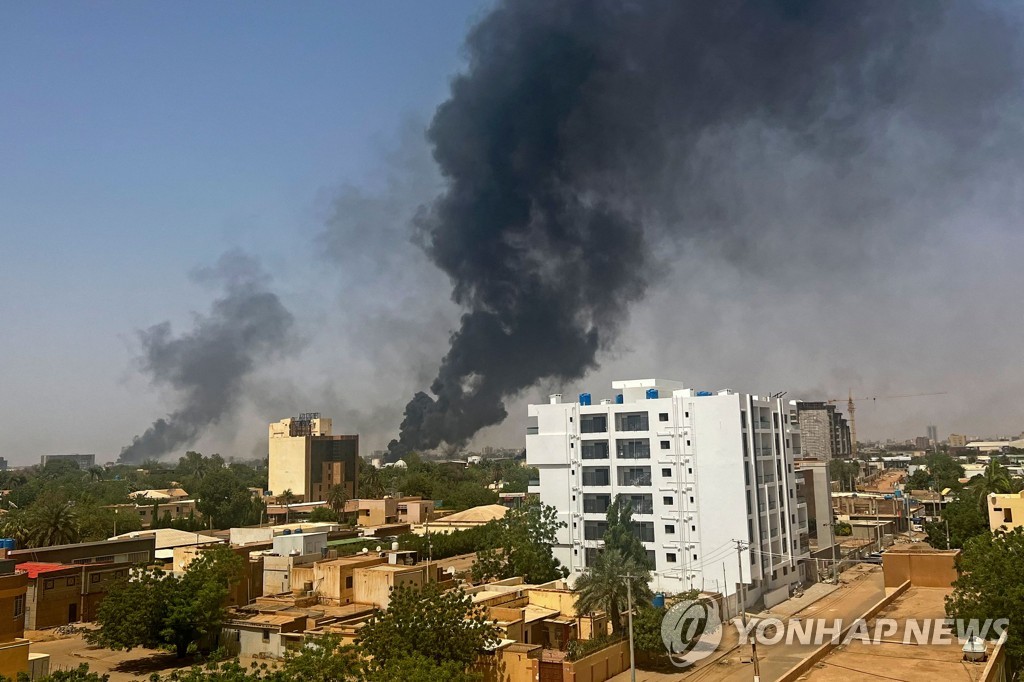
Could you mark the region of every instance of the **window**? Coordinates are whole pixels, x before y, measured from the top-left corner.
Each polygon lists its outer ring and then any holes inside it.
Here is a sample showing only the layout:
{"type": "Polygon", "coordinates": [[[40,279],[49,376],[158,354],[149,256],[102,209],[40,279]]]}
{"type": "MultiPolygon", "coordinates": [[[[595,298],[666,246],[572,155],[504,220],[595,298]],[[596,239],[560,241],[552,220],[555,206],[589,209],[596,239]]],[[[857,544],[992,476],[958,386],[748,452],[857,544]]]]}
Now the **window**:
{"type": "Polygon", "coordinates": [[[691,475],[693,474],[693,470],[692,467],[688,467],[688,469],[687,473],[691,475]]]}
{"type": "Polygon", "coordinates": [[[684,413],[684,417],[687,418],[690,416],[688,411],[685,411],[684,413]]]}
{"type": "Polygon", "coordinates": [[[54,585],[54,580],[52,579],[48,579],[44,581],[44,590],[48,590],[53,589],[54,585]]]}
{"type": "Polygon", "coordinates": [[[688,438],[686,441],[686,446],[688,446],[688,448],[691,444],[691,442],[688,438]]]}
{"type": "Polygon", "coordinates": [[[607,521],[592,521],[588,520],[584,522],[584,540],[602,540],[607,529],[607,521]]]}
{"type": "Polygon", "coordinates": [[[651,472],[650,467],[617,467],[617,473],[618,485],[623,486],[644,486],[651,485],[651,472]]]}
{"type": "Polygon", "coordinates": [[[584,513],[606,513],[611,503],[611,494],[600,494],[584,493],[583,498],[584,513]]]}
{"type": "Polygon", "coordinates": [[[264,629],[262,632],[262,638],[263,642],[269,642],[270,638],[270,630],[264,629]]]}
{"type": "Polygon", "coordinates": [[[666,526],[665,524],[665,533],[668,534],[674,534],[675,532],[675,526],[671,524],[667,524],[666,526]]]}
{"type": "Polygon", "coordinates": [[[635,535],[643,542],[654,542],[654,526],[653,522],[641,522],[633,521],[633,530],[635,535]]]}
{"type": "Polygon", "coordinates": [[[647,556],[649,565],[651,570],[656,569],[656,552],[653,550],[647,550],[647,556]]]}
{"type": "Polygon", "coordinates": [[[675,553],[666,553],[666,561],[669,563],[676,563],[677,561],[677,557],[675,553]]]}
{"type": "Polygon", "coordinates": [[[663,504],[669,506],[673,505],[674,501],[673,497],[669,496],[664,496],[663,499],[663,504]]]}
{"type": "Polygon", "coordinates": [[[690,496],[689,500],[692,505],[695,501],[694,496],[690,496]]]}
{"type": "Polygon", "coordinates": [[[14,610],[13,617],[17,618],[23,615],[25,610],[25,595],[20,595],[15,597],[14,604],[14,610]]]}
{"type": "Polygon", "coordinates": [[[639,494],[637,495],[629,495],[628,499],[631,505],[633,512],[639,514],[649,514],[653,513],[653,499],[651,494],[639,494]]]}
{"type": "Polygon", "coordinates": [[[668,413],[659,413],[659,421],[661,422],[665,422],[669,421],[669,417],[668,413]]]}
{"type": "Polygon", "coordinates": [[[650,459],[650,444],[648,440],[642,439],[622,439],[616,441],[617,455],[618,458],[634,459],[650,459]]]}
{"type": "Polygon", "coordinates": [[[582,459],[609,459],[609,446],[607,441],[584,441],[581,445],[581,455],[582,459]]]}
{"type": "Polygon", "coordinates": [[[636,413],[621,413],[616,415],[616,430],[621,431],[645,431],[649,430],[649,424],[648,415],[645,411],[636,413]]]}
{"type": "Polygon", "coordinates": [[[583,486],[607,486],[610,482],[609,469],[606,467],[583,467],[582,474],[583,486]]]}
{"type": "Polygon", "coordinates": [[[582,415],[580,423],[580,429],[581,433],[603,433],[607,432],[607,415],[582,415]]]}
{"type": "Polygon", "coordinates": [[[90,575],[90,583],[95,584],[100,582],[101,576],[99,573],[94,573],[90,575]]]}
{"type": "Polygon", "coordinates": [[[698,560],[698,556],[697,554],[693,554],[692,556],[694,561],[696,562],[698,560]]]}
{"type": "Polygon", "coordinates": [[[1006,523],[1012,523],[1013,521],[1012,512],[1012,508],[1005,508],[1003,512],[1003,521],[1006,523]]]}
{"type": "Polygon", "coordinates": [[[671,446],[670,441],[665,440],[661,440],[660,443],[660,447],[662,450],[666,450],[670,449],[671,446]]]}
{"type": "Polygon", "coordinates": [[[671,468],[662,468],[661,472],[663,477],[670,477],[672,476],[672,472],[671,468]]]}
{"type": "Polygon", "coordinates": [[[70,587],[75,586],[76,582],[76,578],[72,576],[73,577],[68,577],[66,580],[66,586],[70,587]]]}

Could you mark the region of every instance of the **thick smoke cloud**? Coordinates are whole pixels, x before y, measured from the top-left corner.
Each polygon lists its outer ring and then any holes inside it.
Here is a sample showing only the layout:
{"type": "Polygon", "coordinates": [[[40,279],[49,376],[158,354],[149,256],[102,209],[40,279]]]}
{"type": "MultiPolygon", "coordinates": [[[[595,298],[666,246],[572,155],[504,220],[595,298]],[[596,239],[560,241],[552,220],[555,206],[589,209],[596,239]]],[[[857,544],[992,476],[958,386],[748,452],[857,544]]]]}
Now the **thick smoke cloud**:
{"type": "Polygon", "coordinates": [[[260,362],[289,347],[293,317],[276,295],[266,289],[267,277],[253,258],[239,252],[229,252],[220,258],[215,268],[197,271],[196,280],[223,283],[225,293],[212,304],[210,313],[204,316],[197,315],[191,332],[175,337],[168,321],[138,333],[144,350],[140,367],[157,384],[171,387],[181,395],[182,407],[166,417],[157,420],[120,453],[120,462],[135,462],[162,456],[195,442],[206,428],[233,414],[242,399],[243,382],[260,362]]]}
{"type": "MultiPolygon", "coordinates": [[[[787,252],[757,253],[765,234],[786,239],[793,254],[819,259],[813,272],[872,256],[856,249],[890,222],[902,226],[929,215],[928,205],[946,206],[979,175],[999,166],[1016,166],[1021,132],[1007,113],[1019,99],[1019,23],[980,3],[642,2],[516,0],[501,3],[472,30],[467,40],[468,70],[453,81],[450,99],[438,109],[428,134],[447,189],[421,212],[416,225],[427,256],[452,279],[453,299],[465,312],[430,389],[409,401],[393,453],[465,441],[480,429],[506,418],[505,401],[541,381],[578,379],[598,366],[598,352],[612,347],[631,307],[678,255],[698,251],[754,271],[780,270],[787,252]],[[774,161],[778,172],[753,184],[744,164],[764,170],[774,161]],[[814,223],[803,222],[794,207],[806,203],[814,223]]],[[[928,233],[927,223],[903,229],[902,238],[928,233]]],[[[780,277],[799,279],[796,269],[780,277]]]]}

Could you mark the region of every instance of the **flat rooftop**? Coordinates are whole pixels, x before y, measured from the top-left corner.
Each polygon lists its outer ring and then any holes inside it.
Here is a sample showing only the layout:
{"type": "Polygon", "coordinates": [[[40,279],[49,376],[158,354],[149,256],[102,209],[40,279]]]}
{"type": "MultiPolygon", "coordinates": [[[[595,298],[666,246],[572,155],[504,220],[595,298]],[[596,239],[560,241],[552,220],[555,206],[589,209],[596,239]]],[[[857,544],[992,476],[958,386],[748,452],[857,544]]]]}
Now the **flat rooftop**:
{"type": "MultiPolygon", "coordinates": [[[[945,617],[944,599],[951,591],[947,588],[912,587],[878,616],[893,619],[901,623],[897,633],[884,639],[883,643],[869,644],[856,640],[838,647],[800,679],[817,682],[848,682],[852,679],[927,680],[980,680],[985,669],[986,662],[969,662],[963,660],[962,644],[954,637],[949,644],[932,644],[930,636],[927,643],[904,643],[905,628],[903,624],[907,619],[940,619],[945,617]]],[[[868,633],[875,632],[875,619],[868,622],[868,633]]],[[[988,654],[992,653],[994,642],[987,642],[988,654]]]]}

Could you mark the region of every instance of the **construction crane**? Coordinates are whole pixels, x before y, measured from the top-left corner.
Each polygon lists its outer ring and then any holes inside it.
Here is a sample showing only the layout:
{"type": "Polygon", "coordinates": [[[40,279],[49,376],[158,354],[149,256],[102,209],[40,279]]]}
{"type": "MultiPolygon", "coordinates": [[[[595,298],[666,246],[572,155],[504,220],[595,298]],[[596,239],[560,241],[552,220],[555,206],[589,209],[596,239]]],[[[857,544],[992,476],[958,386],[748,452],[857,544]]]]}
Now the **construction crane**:
{"type": "MultiPolygon", "coordinates": [[[[850,426],[851,450],[851,458],[857,458],[857,444],[855,414],[855,401],[871,400],[872,401],[905,398],[945,395],[947,392],[937,392],[908,394],[885,396],[853,397],[851,389],[846,400],[850,426]]],[[[838,398],[825,401],[829,404],[839,404],[844,399],[838,398]]]]}

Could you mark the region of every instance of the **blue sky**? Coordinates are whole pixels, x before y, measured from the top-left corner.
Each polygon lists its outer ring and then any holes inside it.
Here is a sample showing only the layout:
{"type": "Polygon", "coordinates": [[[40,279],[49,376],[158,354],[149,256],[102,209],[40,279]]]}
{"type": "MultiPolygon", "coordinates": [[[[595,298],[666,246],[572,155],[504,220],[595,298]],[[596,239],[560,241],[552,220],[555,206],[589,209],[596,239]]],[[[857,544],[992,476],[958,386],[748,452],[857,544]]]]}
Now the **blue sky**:
{"type": "Polygon", "coordinates": [[[210,296],[187,281],[186,273],[235,245],[259,253],[269,244],[313,234],[318,193],[343,183],[372,183],[371,169],[406,117],[424,121],[445,96],[449,79],[461,65],[461,43],[468,27],[487,5],[481,0],[439,2],[8,3],[0,7],[0,213],[0,317],[4,330],[0,338],[0,430],[11,435],[4,457],[25,463],[48,451],[113,449],[168,407],[132,377],[133,331],[168,318],[187,324],[188,311],[205,309],[210,296]],[[42,433],[26,434],[23,427],[45,413],[55,421],[42,433]]]}

